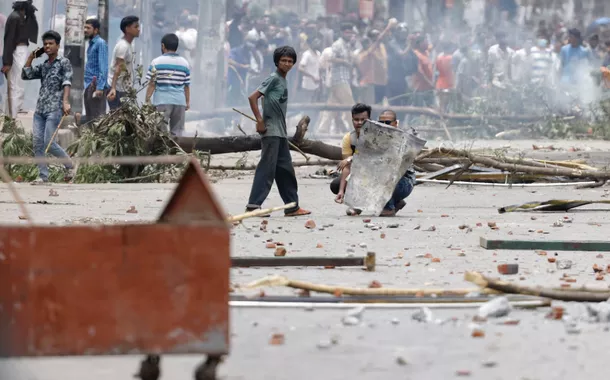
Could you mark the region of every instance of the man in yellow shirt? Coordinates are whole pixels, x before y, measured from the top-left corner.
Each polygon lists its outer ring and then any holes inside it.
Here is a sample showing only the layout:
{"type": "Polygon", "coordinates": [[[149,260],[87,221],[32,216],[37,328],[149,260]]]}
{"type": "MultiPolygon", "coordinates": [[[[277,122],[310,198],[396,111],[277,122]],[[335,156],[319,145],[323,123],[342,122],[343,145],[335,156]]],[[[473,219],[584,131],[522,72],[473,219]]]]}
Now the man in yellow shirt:
{"type": "MultiPolygon", "coordinates": [[[[338,164],[338,169],[341,173],[340,177],[332,181],[330,187],[332,192],[336,195],[335,202],[339,203],[343,203],[348,179],[350,173],[352,157],[356,152],[356,147],[361,129],[365,122],[371,118],[372,107],[364,104],[358,103],[352,107],[352,122],[355,129],[348,133],[343,137],[342,144],[342,156],[343,160],[338,164]]],[[[391,198],[380,215],[386,217],[395,216],[398,211],[405,207],[406,203],[404,200],[411,194],[416,181],[415,174],[412,170],[408,170],[398,183],[391,198]]],[[[391,110],[382,111],[378,121],[393,127],[398,127],[398,120],[395,112],[391,110]]],[[[351,216],[360,215],[360,210],[349,208],[346,213],[351,216]]]]}

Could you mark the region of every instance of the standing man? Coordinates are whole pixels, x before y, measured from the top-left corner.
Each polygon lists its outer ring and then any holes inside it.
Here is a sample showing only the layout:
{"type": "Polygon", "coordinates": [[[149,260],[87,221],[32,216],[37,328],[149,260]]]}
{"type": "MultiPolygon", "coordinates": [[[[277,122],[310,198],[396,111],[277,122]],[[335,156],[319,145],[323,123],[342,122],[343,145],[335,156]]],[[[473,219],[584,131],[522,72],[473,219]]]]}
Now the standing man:
{"type": "MultiPolygon", "coordinates": [[[[50,142],[49,152],[54,156],[60,158],[69,158],[65,151],[54,141],[52,141],[54,133],[59,126],[62,115],[68,115],[71,109],[69,99],[73,71],[69,60],[64,57],[58,57],[58,53],[61,37],[56,31],[48,31],[42,35],[44,50],[48,57],[42,64],[32,67],[32,61],[43,54],[42,49],[37,49],[30,54],[22,71],[22,79],[27,80],[41,79],[40,91],[33,122],[33,142],[35,157],[44,157],[50,142]]],[[[47,164],[38,164],[39,172],[39,178],[31,184],[42,184],[47,183],[49,173],[47,164]]],[[[65,181],[70,182],[74,176],[72,164],[65,164],[65,181]]]]}
{"type": "Polygon", "coordinates": [[[2,57],[2,67],[1,72],[7,77],[8,97],[8,114],[13,118],[17,117],[18,112],[22,110],[25,94],[23,83],[21,79],[21,73],[28,56],[28,46],[30,41],[36,44],[38,33],[38,25],[34,14],[36,9],[32,4],[32,0],[26,1],[15,1],[13,4],[13,11],[6,20],[4,36],[4,45],[2,57]]]}
{"type": "MultiPolygon", "coordinates": [[[[354,26],[350,23],[345,23],[341,25],[341,37],[331,45],[332,55],[329,61],[331,69],[331,83],[328,101],[329,104],[340,104],[345,105],[354,103],[354,100],[351,85],[351,76],[354,62],[353,55],[353,49],[355,42],[355,37],[354,26]]],[[[338,131],[347,131],[349,112],[342,113],[332,111],[324,114],[320,123],[320,132],[329,132],[332,128],[332,122],[335,122],[334,128],[338,131]]]]}
{"type": "Polygon", "coordinates": [[[110,90],[107,96],[109,106],[111,111],[121,106],[121,99],[129,89],[133,87],[134,79],[134,66],[135,54],[132,44],[135,38],[139,37],[140,33],[139,17],[135,16],[127,16],[121,20],[120,28],[124,35],[117,43],[113,51],[112,61],[108,77],[108,83],[110,90]]]}
{"type": "Polygon", "coordinates": [[[592,59],[590,50],[586,48],[582,45],[582,38],[580,30],[576,29],[570,29],[568,32],[568,44],[562,47],[560,53],[561,75],[561,84],[569,87],[575,85],[589,74],[589,64],[592,59]]]}
{"type": "Polygon", "coordinates": [[[86,21],[84,30],[85,38],[89,40],[89,44],[87,52],[87,61],[84,76],[84,84],[85,88],[84,99],[85,112],[87,121],[93,120],[105,114],[106,110],[106,95],[108,71],[108,47],[106,41],[102,39],[99,33],[101,25],[98,19],[90,19],[86,21]]]}
{"type": "Polygon", "coordinates": [[[146,95],[146,102],[149,103],[154,94],[153,103],[159,112],[163,113],[169,125],[169,132],[174,136],[181,136],[184,130],[185,124],[185,111],[190,108],[190,67],[188,61],[176,53],[179,46],[179,37],[175,34],[166,34],[161,41],[161,48],[163,55],[154,59],[149,67],[146,78],[149,82],[146,95]]]}
{"type": "Polygon", "coordinates": [[[488,51],[488,73],[489,81],[494,87],[502,89],[506,88],[512,80],[511,67],[515,52],[508,45],[506,33],[499,31],[496,35],[497,44],[490,47],[488,51]]]}
{"type": "Polygon", "coordinates": [[[260,161],[256,168],[254,180],[246,211],[258,210],[267,197],[275,180],[281,197],[285,204],[295,202],[297,206],[285,210],[285,216],[298,216],[307,215],[312,212],[299,208],[298,187],[292,161],[287,134],[286,120],[288,96],[288,90],[286,76],[295,64],[297,60],[297,55],[293,47],[286,46],[275,49],[273,57],[277,70],[270,75],[248,99],[253,113],[257,121],[256,130],[261,136],[262,151],[260,161]],[[264,96],[263,111],[262,116],[259,109],[258,100],[264,96]]]}
{"type": "Polygon", "coordinates": [[[415,37],[413,47],[413,51],[417,59],[417,70],[412,76],[412,85],[414,92],[414,105],[422,107],[432,107],[435,102],[435,97],[434,90],[435,86],[434,81],[434,74],[433,65],[430,57],[429,48],[429,42],[424,34],[420,34],[415,37]]]}

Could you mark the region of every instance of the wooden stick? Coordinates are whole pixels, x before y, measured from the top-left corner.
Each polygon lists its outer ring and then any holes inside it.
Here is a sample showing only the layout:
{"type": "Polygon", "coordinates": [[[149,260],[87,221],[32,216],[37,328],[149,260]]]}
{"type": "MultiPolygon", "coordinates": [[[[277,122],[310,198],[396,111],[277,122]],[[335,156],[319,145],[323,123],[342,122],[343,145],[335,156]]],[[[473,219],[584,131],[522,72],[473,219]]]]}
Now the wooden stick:
{"type": "Polygon", "coordinates": [[[6,183],[9,190],[21,211],[24,218],[26,218],[31,225],[32,220],[23,200],[20,196],[19,193],[13,184],[13,182],[9,174],[6,170],[3,165],[0,165],[0,176],[5,183],[6,183]]]}
{"type": "Polygon", "coordinates": [[[67,115],[64,114],[60,120],[60,121],[54,133],[45,150],[45,155],[47,154],[49,150],[57,135],[64,120],[67,115]]]}
{"type": "Polygon", "coordinates": [[[274,275],[253,282],[244,286],[244,288],[249,289],[267,286],[282,286],[324,293],[335,294],[339,293],[345,295],[368,295],[391,296],[417,296],[415,295],[428,296],[434,294],[439,296],[444,295],[465,295],[474,292],[488,294],[496,294],[497,291],[476,288],[464,289],[407,289],[385,288],[357,288],[323,285],[300,281],[290,280],[286,277],[274,275]]]}
{"type": "MultiPolygon", "coordinates": [[[[302,154],[306,161],[309,161],[310,158],[299,148],[294,144],[288,140],[288,141],[290,145],[291,146],[301,154],[302,154]]],[[[252,117],[251,116],[244,113],[235,108],[231,108],[234,109],[232,110],[247,118],[256,123],[258,121],[252,117]]]]}
{"type": "Polygon", "coordinates": [[[477,272],[467,272],[465,275],[465,280],[473,283],[483,288],[490,289],[509,294],[518,294],[535,296],[549,298],[564,301],[591,302],[602,302],[610,299],[610,291],[604,292],[574,291],[567,291],[556,289],[537,287],[528,287],[505,282],[500,280],[492,279],[488,278],[477,272]]]}
{"type": "Polygon", "coordinates": [[[227,220],[229,222],[237,222],[246,219],[259,216],[266,215],[272,212],[292,208],[297,206],[297,202],[294,202],[281,206],[265,209],[257,210],[238,215],[228,217],[227,220]]]}

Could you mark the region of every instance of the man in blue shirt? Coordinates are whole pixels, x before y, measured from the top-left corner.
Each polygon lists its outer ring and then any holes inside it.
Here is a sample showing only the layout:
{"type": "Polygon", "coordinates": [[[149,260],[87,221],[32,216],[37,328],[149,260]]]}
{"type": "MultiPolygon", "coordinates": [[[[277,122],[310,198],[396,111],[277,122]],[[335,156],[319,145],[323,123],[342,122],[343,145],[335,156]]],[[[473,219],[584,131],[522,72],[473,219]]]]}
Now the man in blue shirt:
{"type": "Polygon", "coordinates": [[[169,132],[175,136],[181,136],[184,130],[185,124],[185,111],[190,108],[190,67],[188,61],[176,53],[179,46],[179,39],[177,35],[172,33],[164,36],[161,41],[161,48],[163,55],[154,59],[149,67],[146,78],[149,82],[146,95],[146,102],[149,103],[154,94],[153,103],[159,112],[163,113],[169,125],[169,132]]]}
{"type": "Polygon", "coordinates": [[[589,73],[588,69],[592,58],[590,50],[586,48],[582,45],[582,39],[580,30],[576,29],[570,29],[568,32],[568,40],[569,44],[562,47],[560,52],[561,68],[561,84],[574,85],[578,83],[578,79],[589,73]]]}
{"type": "Polygon", "coordinates": [[[100,22],[96,19],[88,19],[85,24],[84,31],[85,37],[89,40],[84,78],[84,84],[85,88],[84,97],[85,112],[87,122],[106,114],[106,98],[108,67],[108,44],[99,36],[100,26],[100,22]]]}

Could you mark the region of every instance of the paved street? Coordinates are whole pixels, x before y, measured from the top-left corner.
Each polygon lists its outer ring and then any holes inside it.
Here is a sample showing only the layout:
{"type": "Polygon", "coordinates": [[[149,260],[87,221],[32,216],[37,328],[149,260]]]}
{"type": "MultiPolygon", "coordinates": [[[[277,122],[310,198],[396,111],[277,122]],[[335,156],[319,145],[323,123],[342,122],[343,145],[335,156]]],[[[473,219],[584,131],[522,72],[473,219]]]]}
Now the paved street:
{"type": "MultiPolygon", "coordinates": [[[[519,274],[504,279],[530,285],[559,286],[564,273],[577,280],[570,285],[608,288],[608,279],[597,281],[592,270],[593,263],[605,268],[609,263],[610,253],[584,252],[550,252],[545,257],[531,251],[495,251],[479,248],[479,238],[607,240],[610,208],[603,206],[585,207],[567,214],[497,213],[498,206],[553,199],[607,199],[608,187],[585,190],[570,188],[505,188],[423,185],[416,187],[405,208],[395,219],[371,218],[380,230],[367,229],[362,217],[346,217],[344,207],[334,203],[326,180],[307,178],[316,168],[300,168],[298,172],[302,206],[311,210],[317,227],[312,230],[305,229],[306,218],[285,218],[281,213],[271,216],[266,232],[260,232],[260,219],[249,219],[233,230],[232,256],[271,256],[274,250],[265,248],[266,239],[284,242],[289,256],[364,256],[368,250],[377,253],[377,271],[370,273],[358,268],[290,268],[234,269],[231,273],[232,284],[244,284],[272,274],[279,274],[292,279],[331,285],[366,287],[375,279],[385,287],[416,288],[471,288],[463,279],[464,271],[475,270],[499,278],[496,268],[499,263],[519,263],[519,274]],[[570,270],[560,270],[548,257],[573,260],[574,264],[570,270]],[[422,256],[428,253],[441,261],[435,262],[422,256]],[[491,230],[487,222],[495,222],[499,229],[491,230]],[[561,219],[562,227],[552,226],[561,219]]],[[[416,322],[410,317],[418,309],[366,310],[359,326],[342,326],[341,319],[346,310],[300,310],[249,308],[232,308],[232,353],[219,370],[225,379],[405,379],[448,379],[467,374],[473,379],[584,379],[604,373],[604,355],[610,347],[606,325],[580,320],[573,329],[566,322],[545,320],[546,309],[512,311],[508,318],[520,321],[517,326],[501,324],[506,319],[490,320],[479,327],[486,332],[483,338],[471,338],[473,309],[433,310],[435,321],[428,323],[416,322]],[[283,346],[268,345],[272,333],[283,333],[286,339],[283,346]]],[[[18,183],[17,187],[36,223],[134,222],[155,220],[175,185],[166,184],[126,185],[57,185],[40,188],[18,183]],[[58,197],[48,197],[51,188],[58,192],[58,197]],[[136,207],[138,214],[125,213],[132,206],[136,207]]],[[[130,378],[138,365],[139,357],[35,359],[0,361],[0,379],[74,380],[85,378],[95,380],[130,378]]],[[[243,213],[252,180],[251,173],[234,173],[224,178],[215,175],[214,191],[228,214],[243,213]]],[[[163,358],[164,379],[190,379],[199,357],[178,356],[163,358]]],[[[0,189],[0,223],[24,223],[16,204],[4,185],[0,189]]],[[[568,315],[576,320],[586,315],[584,305],[568,305],[568,315]]],[[[597,143],[589,153],[604,161],[602,153],[610,144],[597,143]]],[[[265,206],[281,205],[281,200],[275,187],[265,206]]],[[[294,294],[291,289],[265,288],[267,295],[294,294]]],[[[234,155],[217,160],[231,163],[234,155]]]]}

